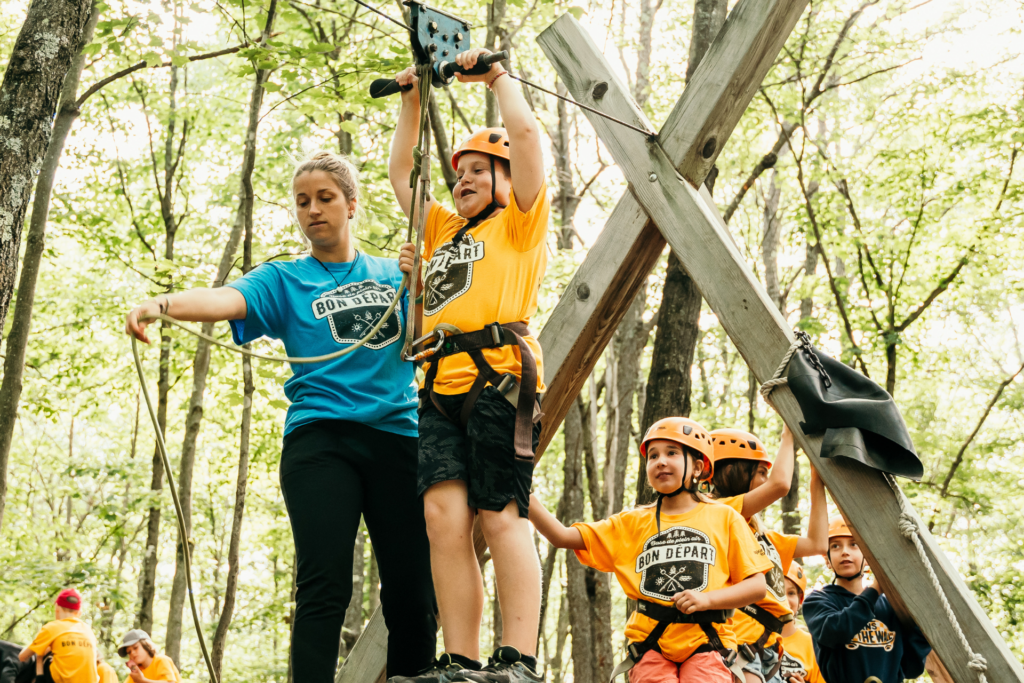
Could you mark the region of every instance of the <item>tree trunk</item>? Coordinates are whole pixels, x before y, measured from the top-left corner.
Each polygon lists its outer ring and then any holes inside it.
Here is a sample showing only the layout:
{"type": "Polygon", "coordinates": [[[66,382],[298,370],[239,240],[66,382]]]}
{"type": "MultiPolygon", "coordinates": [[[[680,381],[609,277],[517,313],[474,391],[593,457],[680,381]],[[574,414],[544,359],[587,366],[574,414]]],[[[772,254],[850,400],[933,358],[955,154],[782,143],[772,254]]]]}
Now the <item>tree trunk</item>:
{"type": "MultiPolygon", "coordinates": [[[[696,286],[682,268],[674,253],[669,253],[662,301],[658,314],[658,323],[646,393],[645,408],[640,427],[642,432],[656,420],[669,416],[688,416],[690,412],[691,368],[698,339],[701,296],[696,286]]],[[[727,0],[694,0],[694,28],[691,40],[686,76],[688,81],[724,22],[727,9],[727,0]]],[[[645,469],[641,462],[637,486],[636,504],[643,504],[653,501],[654,494],[647,481],[645,469]]]]}
{"type": "Polygon", "coordinates": [[[458,181],[456,172],[451,163],[453,151],[445,130],[443,117],[433,92],[432,91],[429,103],[429,117],[438,159],[446,185],[451,193],[458,181]]]}
{"type": "Polygon", "coordinates": [[[789,535],[799,535],[802,529],[801,516],[799,511],[800,489],[800,462],[798,458],[794,463],[793,475],[789,492],[780,501],[782,520],[783,533],[789,535]]]}
{"type": "Polygon", "coordinates": [[[781,193],[775,182],[777,171],[773,168],[770,178],[768,192],[766,196],[762,222],[762,260],[765,270],[765,285],[769,296],[781,313],[785,315],[778,273],[778,247],[781,235],[780,224],[778,217],[778,210],[781,193]]]}
{"type": "MultiPolygon", "coordinates": [[[[239,459],[234,508],[228,554],[228,563],[229,567],[223,606],[212,643],[212,662],[218,681],[222,678],[221,673],[228,629],[233,618],[239,570],[240,539],[244,513],[250,454],[250,437],[252,414],[252,402],[255,389],[250,357],[242,356],[242,371],[244,391],[240,435],[239,459]]],[[[252,270],[252,249],[253,229],[251,211],[246,220],[243,254],[243,274],[252,270]]],[[[247,343],[244,348],[251,348],[247,343]]]]}
{"type": "MultiPolygon", "coordinates": [[[[136,619],[136,627],[152,633],[156,592],[156,573],[159,560],[159,535],[161,520],[161,509],[160,504],[164,473],[163,463],[158,446],[153,445],[151,491],[154,504],[148,512],[146,552],[140,577],[140,607],[136,619]]],[[[167,416],[170,386],[170,360],[171,348],[170,325],[161,321],[161,342],[158,377],[157,423],[161,434],[166,442],[167,416]]],[[[165,156],[164,165],[165,178],[163,191],[158,190],[165,235],[164,258],[169,261],[173,260],[177,225],[173,210],[173,162],[171,156],[165,156]]],[[[169,89],[170,108],[165,145],[165,155],[173,154],[172,138],[175,125],[175,93],[177,85],[177,67],[171,67],[169,89]]],[[[156,160],[153,156],[154,176],[156,173],[156,160]]]]}
{"type": "MultiPolygon", "coordinates": [[[[496,42],[499,38],[501,24],[505,15],[507,4],[506,0],[491,0],[488,9],[488,16],[486,38],[483,46],[490,50],[494,51],[496,42]]],[[[485,92],[486,111],[485,115],[486,127],[496,127],[500,125],[499,118],[500,114],[494,94],[488,88],[485,92]]],[[[504,68],[508,69],[507,63],[504,68]]]]}
{"type": "MultiPolygon", "coordinates": [[[[251,94],[240,180],[240,198],[235,220],[221,259],[214,287],[222,286],[229,275],[243,230],[251,231],[254,196],[252,177],[255,162],[258,123],[264,90],[262,86],[271,71],[259,68],[251,94]]],[[[210,343],[199,339],[193,365],[193,383],[180,462],[179,483],[179,496],[184,514],[186,534],[191,535],[191,499],[192,477],[197,441],[203,415],[203,403],[210,362],[210,343]]],[[[180,645],[182,630],[182,612],[186,596],[186,583],[182,540],[179,533],[175,570],[169,608],[165,646],[166,654],[176,662],[180,662],[180,645]]],[[[265,44],[272,30],[276,9],[276,0],[271,0],[261,43],[265,44]]],[[[213,323],[205,323],[202,330],[208,335],[212,333],[213,323]]]]}
{"type": "Polygon", "coordinates": [[[886,331],[885,340],[886,338],[886,363],[887,367],[886,382],[886,389],[890,395],[894,397],[897,367],[897,347],[899,340],[898,334],[890,329],[886,331]]]}
{"type": "MultiPolygon", "coordinates": [[[[592,615],[591,602],[587,587],[586,569],[571,552],[566,551],[567,590],[572,642],[571,647],[574,683],[602,683],[594,678],[594,646],[592,638],[592,615]]],[[[567,503],[565,513],[567,525],[584,519],[584,489],[582,456],[584,433],[579,410],[569,410],[564,423],[565,447],[563,494],[567,503]]]]}
{"type": "MultiPolygon", "coordinates": [[[[572,156],[570,142],[571,118],[565,101],[558,99],[556,105],[558,119],[557,134],[552,137],[552,150],[555,161],[556,176],[558,181],[558,192],[556,203],[561,224],[557,242],[559,249],[571,250],[576,232],[574,226],[574,216],[580,201],[573,184],[572,171],[572,156]]],[[[568,93],[564,84],[559,79],[556,83],[556,92],[565,97],[568,93]]]]}
{"type": "Polygon", "coordinates": [[[562,598],[560,602],[559,612],[556,629],[554,652],[549,658],[549,668],[552,672],[553,679],[553,683],[562,683],[564,670],[563,661],[564,646],[569,632],[569,614],[568,597],[567,593],[563,591],[562,598]]]}
{"type": "MultiPolygon", "coordinates": [[[[79,113],[75,106],[80,78],[87,56],[79,52],[72,61],[60,91],[60,107],[39,172],[21,269],[11,329],[6,341],[3,382],[0,386],[0,527],[2,527],[6,488],[6,473],[23,383],[23,374],[37,279],[44,250],[47,215],[54,182],[63,149],[72,126],[79,113]]],[[[90,42],[100,13],[100,6],[94,3],[83,31],[81,42],[82,47],[90,42]]],[[[0,131],[6,127],[0,124],[0,131]]]]}
{"type": "Polygon", "coordinates": [[[363,608],[365,556],[365,544],[366,536],[364,531],[362,527],[357,531],[353,555],[352,580],[353,586],[352,595],[346,613],[343,625],[341,641],[339,645],[339,658],[347,657],[352,647],[360,635],[363,624],[363,608]]]}
{"type": "Polygon", "coordinates": [[[609,434],[614,434],[614,438],[607,441],[607,459],[604,490],[608,500],[606,509],[609,516],[622,512],[625,487],[625,475],[629,460],[629,447],[632,440],[633,400],[640,385],[641,356],[649,334],[644,325],[643,316],[646,304],[646,284],[641,289],[613,336],[612,345],[615,361],[615,386],[606,388],[608,412],[606,423],[609,434]]]}
{"type": "Polygon", "coordinates": [[[380,604],[380,580],[379,569],[375,554],[371,545],[370,566],[368,574],[369,586],[369,600],[368,610],[371,615],[380,604]]]}
{"type": "MultiPolygon", "coordinates": [[[[806,242],[805,250],[804,276],[812,283],[816,273],[818,254],[818,250],[817,245],[812,243],[809,237],[806,242]]],[[[812,290],[808,287],[807,296],[801,299],[800,311],[801,323],[806,324],[810,319],[813,314],[813,295],[812,290]]]]}
{"type": "MultiPolygon", "coordinates": [[[[65,77],[82,47],[91,7],[91,0],[35,0],[29,5],[27,16],[15,42],[0,88],[0,134],[5,144],[0,147],[0,331],[3,327],[14,289],[23,225],[33,178],[39,170],[51,137],[53,120],[65,77]]],[[[2,505],[4,489],[0,489],[0,505],[2,505]]],[[[0,487],[5,485],[5,477],[0,479],[0,487]]]]}

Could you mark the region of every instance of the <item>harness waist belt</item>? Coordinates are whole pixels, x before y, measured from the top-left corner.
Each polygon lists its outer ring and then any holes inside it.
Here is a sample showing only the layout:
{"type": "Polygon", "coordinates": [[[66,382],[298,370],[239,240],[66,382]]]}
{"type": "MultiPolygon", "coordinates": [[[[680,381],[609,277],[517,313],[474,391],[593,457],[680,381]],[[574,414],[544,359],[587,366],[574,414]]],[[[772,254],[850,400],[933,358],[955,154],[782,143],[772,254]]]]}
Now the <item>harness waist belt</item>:
{"type": "Polygon", "coordinates": [[[754,604],[739,608],[741,612],[759,622],[768,632],[780,634],[785,624],[791,622],[794,618],[792,614],[788,614],[781,617],[777,617],[758,605],[754,604]]]}
{"type": "Polygon", "coordinates": [[[443,408],[437,400],[433,387],[441,358],[467,352],[479,372],[463,402],[458,421],[464,427],[477,400],[486,386],[492,383],[516,408],[514,439],[515,455],[517,459],[533,461],[533,426],[542,416],[538,407],[537,389],[539,382],[537,363],[532,351],[523,337],[533,336],[526,324],[519,322],[501,324],[496,322],[487,325],[481,330],[445,336],[441,345],[431,357],[431,362],[425,378],[424,389],[439,412],[450,420],[456,422],[443,408]],[[497,348],[510,345],[519,346],[522,361],[521,381],[516,384],[514,375],[502,375],[496,372],[483,356],[482,349],[497,348]]]}
{"type": "Polygon", "coordinates": [[[673,606],[668,606],[645,600],[639,600],[637,604],[637,612],[660,622],[673,623],[703,624],[724,623],[733,616],[734,610],[713,610],[697,612],[690,614],[683,613],[673,606]]]}

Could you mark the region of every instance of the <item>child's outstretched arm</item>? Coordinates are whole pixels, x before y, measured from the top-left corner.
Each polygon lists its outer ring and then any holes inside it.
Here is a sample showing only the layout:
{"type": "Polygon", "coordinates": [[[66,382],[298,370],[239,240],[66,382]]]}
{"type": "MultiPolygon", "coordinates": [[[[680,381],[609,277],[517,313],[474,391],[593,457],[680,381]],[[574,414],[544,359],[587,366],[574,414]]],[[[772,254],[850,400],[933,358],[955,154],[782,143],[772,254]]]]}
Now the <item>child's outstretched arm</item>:
{"type": "MultiPolygon", "coordinates": [[[[397,124],[393,135],[389,163],[389,179],[398,202],[407,217],[412,213],[413,188],[409,186],[410,175],[413,169],[413,149],[418,141],[420,96],[415,67],[409,67],[395,76],[401,86],[412,85],[411,89],[401,93],[401,108],[397,124]]],[[[428,214],[434,202],[433,198],[428,194],[424,211],[428,214]]],[[[448,163],[448,160],[442,159],[440,163],[448,163]]]]}
{"type": "Polygon", "coordinates": [[[766,579],[764,573],[758,573],[748,577],[732,586],[706,592],[700,592],[688,590],[675,594],[673,598],[676,608],[684,613],[689,614],[700,611],[732,609],[740,608],[755,603],[764,598],[767,592],[766,579]]]}
{"type": "Polygon", "coordinates": [[[793,436],[787,424],[783,427],[780,448],[767,480],[764,484],[744,495],[742,515],[746,520],[762,511],[789,493],[793,476],[795,453],[793,436]]]}
{"type": "Polygon", "coordinates": [[[576,550],[582,550],[586,549],[581,532],[573,527],[566,527],[544,507],[535,493],[530,495],[529,518],[537,530],[555,547],[576,550]]]}
{"type": "Polygon", "coordinates": [[[798,539],[794,555],[796,557],[806,557],[814,555],[825,555],[828,549],[828,519],[827,502],[824,484],[817,472],[812,465],[811,470],[810,484],[811,506],[807,535],[798,539]]]}
{"type": "MultiPolygon", "coordinates": [[[[511,181],[517,207],[525,213],[532,208],[544,185],[543,155],[539,126],[520,89],[509,76],[501,76],[506,71],[499,61],[492,65],[487,74],[477,75],[458,74],[457,78],[462,82],[480,82],[489,83],[497,101],[501,119],[509,136],[511,181]]],[[[462,53],[456,57],[456,62],[465,68],[472,68],[479,57],[490,52],[482,47],[462,53]]]]}

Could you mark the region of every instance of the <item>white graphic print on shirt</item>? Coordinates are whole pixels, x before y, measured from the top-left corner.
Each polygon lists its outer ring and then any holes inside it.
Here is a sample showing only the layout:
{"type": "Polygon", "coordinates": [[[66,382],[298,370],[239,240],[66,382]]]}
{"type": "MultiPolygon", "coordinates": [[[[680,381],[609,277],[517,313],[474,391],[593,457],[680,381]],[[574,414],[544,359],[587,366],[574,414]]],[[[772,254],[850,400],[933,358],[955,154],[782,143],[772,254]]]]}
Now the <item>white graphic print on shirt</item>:
{"type": "Polygon", "coordinates": [[[639,591],[645,596],[670,601],[673,595],[684,590],[702,591],[708,584],[708,567],[716,563],[716,549],[705,533],[692,528],[679,526],[670,528],[652,536],[645,542],[643,551],[636,559],[635,571],[642,574],[639,591]]]}
{"type": "Polygon", "coordinates": [[[435,251],[427,265],[424,280],[424,315],[433,316],[452,301],[468,291],[472,284],[474,262],[484,259],[485,241],[476,242],[472,235],[465,234],[457,248],[452,242],[447,242],[435,251]]]}
{"type": "Polygon", "coordinates": [[[767,588],[773,596],[781,602],[785,602],[785,586],[781,558],[777,550],[764,533],[757,533],[755,535],[762,549],[768,558],[772,563],[772,568],[766,575],[767,588]]]}
{"type": "MultiPolygon", "coordinates": [[[[368,279],[357,283],[346,284],[322,294],[312,302],[312,310],[317,320],[328,319],[333,339],[340,344],[356,343],[378,323],[396,296],[397,290],[392,286],[368,279]]],[[[383,348],[398,340],[403,332],[399,307],[397,306],[375,335],[364,346],[374,350],[383,348]]]]}
{"type": "Polygon", "coordinates": [[[846,648],[850,650],[857,650],[859,647],[884,648],[886,652],[893,650],[895,639],[895,633],[891,631],[882,621],[876,619],[869,622],[853,639],[851,643],[846,644],[846,648]]]}
{"type": "Polygon", "coordinates": [[[806,678],[808,674],[806,666],[800,661],[794,657],[788,652],[783,652],[781,660],[781,666],[780,670],[782,679],[787,681],[789,676],[796,675],[806,678]]]}

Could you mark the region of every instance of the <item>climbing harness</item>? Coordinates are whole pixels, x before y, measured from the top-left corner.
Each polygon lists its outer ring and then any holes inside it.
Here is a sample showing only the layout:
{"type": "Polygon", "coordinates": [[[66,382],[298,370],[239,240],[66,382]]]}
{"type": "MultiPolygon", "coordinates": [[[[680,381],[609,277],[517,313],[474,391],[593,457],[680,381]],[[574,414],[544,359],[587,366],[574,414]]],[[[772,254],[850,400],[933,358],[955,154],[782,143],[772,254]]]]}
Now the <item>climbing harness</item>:
{"type": "Polygon", "coordinates": [[[726,622],[734,615],[734,610],[711,610],[685,614],[675,607],[640,599],[637,603],[636,612],[657,621],[655,626],[644,640],[639,642],[630,642],[627,646],[627,657],[613,669],[609,681],[613,683],[618,676],[631,670],[648,651],[662,652],[658,643],[670,624],[698,624],[709,642],[698,647],[690,656],[710,652],[718,652],[724,660],[726,667],[731,667],[738,654],[725,646],[713,624],[726,622]]]}
{"type": "MultiPolygon", "coordinates": [[[[756,604],[752,604],[738,609],[764,627],[763,633],[754,643],[738,645],[737,650],[748,662],[759,661],[761,653],[767,649],[767,643],[773,634],[781,636],[784,625],[793,621],[794,617],[792,613],[787,614],[782,617],[778,617],[772,614],[766,609],[756,604]]],[[[776,640],[775,647],[777,657],[775,666],[764,678],[769,681],[781,668],[783,649],[781,638],[776,640]]]]}
{"type": "MultiPolygon", "coordinates": [[[[533,424],[542,418],[537,392],[539,379],[536,358],[523,337],[533,336],[526,324],[519,322],[502,324],[494,322],[477,331],[465,333],[448,333],[443,329],[435,330],[438,341],[424,358],[431,359],[421,394],[424,399],[429,399],[440,413],[452,422],[466,427],[472,410],[484,389],[489,383],[516,408],[514,435],[515,458],[533,462],[533,424]],[[449,415],[438,401],[434,386],[440,362],[444,357],[467,352],[479,372],[464,399],[458,417],[449,415]],[[506,346],[518,346],[522,362],[521,381],[511,373],[499,374],[485,359],[482,350],[500,348],[506,346]]],[[[431,338],[433,333],[417,341],[422,342],[431,338]]]]}

